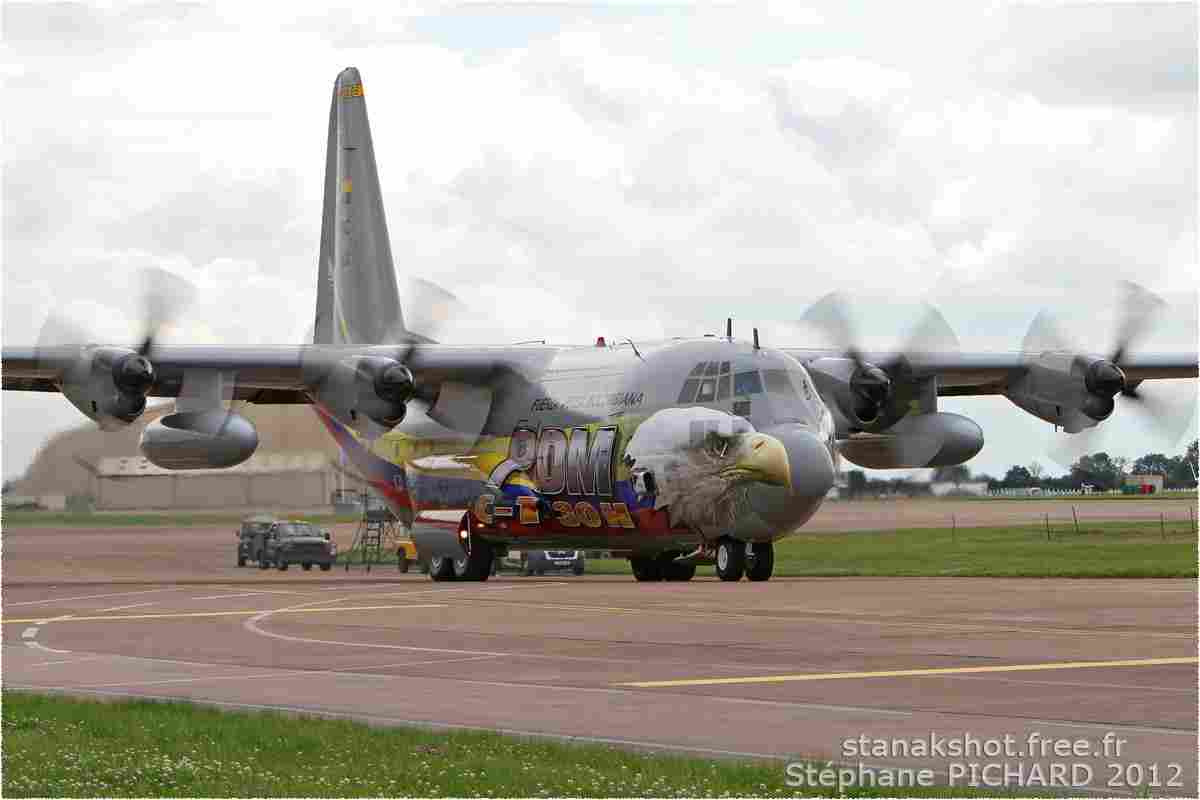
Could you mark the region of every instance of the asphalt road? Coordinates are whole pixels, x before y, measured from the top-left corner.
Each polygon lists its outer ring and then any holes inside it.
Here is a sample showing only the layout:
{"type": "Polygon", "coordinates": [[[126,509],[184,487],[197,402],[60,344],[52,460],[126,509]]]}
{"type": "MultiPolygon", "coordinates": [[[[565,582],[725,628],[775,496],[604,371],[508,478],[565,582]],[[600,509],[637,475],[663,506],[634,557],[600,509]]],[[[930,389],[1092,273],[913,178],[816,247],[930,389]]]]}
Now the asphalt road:
{"type": "Polygon", "coordinates": [[[1181,787],[1156,787],[1151,794],[1196,794],[1197,590],[1192,580],[1075,580],[860,578],[638,584],[625,577],[508,578],[477,584],[434,584],[418,574],[265,572],[231,566],[232,532],[212,529],[98,531],[4,530],[3,686],[113,697],[185,698],[240,708],[277,708],[393,723],[473,727],[726,757],[815,758],[873,766],[929,767],[940,780],[994,763],[1029,774],[1035,763],[1050,777],[1051,764],[1086,765],[1098,793],[1137,794],[1121,785],[1139,776],[1144,786],[1153,765],[1164,783],[1178,771],[1181,787]],[[933,756],[903,755],[894,739],[915,739],[934,746],[933,756]],[[1008,735],[1013,755],[991,754],[1008,735]],[[969,749],[961,757],[944,750],[956,741],[969,749]],[[1059,740],[1075,752],[1055,756],[1059,740]]]}

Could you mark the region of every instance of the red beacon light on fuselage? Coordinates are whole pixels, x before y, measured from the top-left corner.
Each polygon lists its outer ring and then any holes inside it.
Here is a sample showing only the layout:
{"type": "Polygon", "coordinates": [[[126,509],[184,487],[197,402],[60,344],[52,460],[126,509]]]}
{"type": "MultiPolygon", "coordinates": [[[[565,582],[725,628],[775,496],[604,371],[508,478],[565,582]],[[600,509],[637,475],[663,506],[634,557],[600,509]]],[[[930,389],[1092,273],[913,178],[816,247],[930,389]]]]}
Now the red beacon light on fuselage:
{"type": "Polygon", "coordinates": [[[604,336],[598,336],[595,343],[595,347],[607,347],[606,341],[604,336]]]}

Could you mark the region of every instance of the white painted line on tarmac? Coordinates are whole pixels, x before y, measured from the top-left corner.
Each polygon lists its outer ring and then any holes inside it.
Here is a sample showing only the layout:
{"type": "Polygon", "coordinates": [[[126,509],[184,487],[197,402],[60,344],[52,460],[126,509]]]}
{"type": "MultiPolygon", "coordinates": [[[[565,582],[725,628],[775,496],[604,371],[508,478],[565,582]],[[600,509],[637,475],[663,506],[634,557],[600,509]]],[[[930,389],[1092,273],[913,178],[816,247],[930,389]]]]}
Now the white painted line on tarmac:
{"type": "Polygon", "coordinates": [[[43,667],[57,665],[68,664],[72,665],[80,662],[108,658],[112,657],[102,654],[100,655],[85,656],[76,658],[51,661],[40,662],[27,665],[29,667],[43,667]]]}
{"type": "Polygon", "coordinates": [[[265,594],[265,592],[255,591],[253,592],[249,592],[229,594],[220,594],[197,597],[189,598],[194,601],[246,597],[265,594]]]}
{"type": "Polygon", "coordinates": [[[369,669],[383,669],[414,666],[425,665],[437,665],[455,663],[480,661],[498,658],[499,656],[487,655],[486,655],[459,658],[425,660],[374,665],[364,665],[356,666],[350,669],[356,670],[369,669]]]}
{"type": "Polygon", "coordinates": [[[129,681],[94,684],[80,684],[77,688],[85,690],[100,688],[110,688],[136,686],[147,686],[165,684],[192,683],[208,681],[227,680],[273,679],[278,680],[289,677],[301,677],[297,675],[280,675],[272,673],[205,676],[196,676],[181,678],[144,681],[129,681]]]}
{"type": "MultiPolygon", "coordinates": [[[[461,587],[406,591],[399,591],[383,593],[371,593],[361,592],[351,595],[353,599],[400,597],[423,595],[448,595],[472,597],[506,591],[530,588],[539,588],[570,585],[566,582],[548,582],[537,584],[513,585],[465,588],[461,587]]],[[[321,604],[334,601],[316,601],[321,604]]]]}
{"type": "Polygon", "coordinates": [[[58,654],[70,654],[72,651],[47,647],[36,641],[30,641],[25,644],[31,648],[46,652],[58,654]]]}
{"type": "MultiPolygon", "coordinates": [[[[257,624],[275,612],[267,611],[249,618],[243,622],[243,627],[252,633],[269,638],[297,643],[314,644],[343,648],[358,647],[377,649],[396,650],[408,652],[442,653],[454,655],[501,657],[508,656],[518,656],[522,654],[496,651],[468,650],[447,648],[425,647],[379,643],[315,639],[288,635],[265,630],[257,624]]],[[[301,607],[296,606],[287,608],[287,612],[292,613],[301,607]]]]}
{"type": "Polygon", "coordinates": [[[120,596],[127,596],[178,590],[181,587],[169,587],[160,589],[110,593],[84,596],[68,597],[6,603],[5,606],[19,606],[83,600],[96,599],[120,596]]]}
{"type": "Polygon", "coordinates": [[[23,632],[22,637],[24,639],[30,639],[38,636],[39,628],[35,626],[27,627],[23,632]]]}
{"type": "Polygon", "coordinates": [[[98,609],[96,613],[103,613],[128,609],[153,605],[153,601],[124,605],[102,609],[98,609]]]}

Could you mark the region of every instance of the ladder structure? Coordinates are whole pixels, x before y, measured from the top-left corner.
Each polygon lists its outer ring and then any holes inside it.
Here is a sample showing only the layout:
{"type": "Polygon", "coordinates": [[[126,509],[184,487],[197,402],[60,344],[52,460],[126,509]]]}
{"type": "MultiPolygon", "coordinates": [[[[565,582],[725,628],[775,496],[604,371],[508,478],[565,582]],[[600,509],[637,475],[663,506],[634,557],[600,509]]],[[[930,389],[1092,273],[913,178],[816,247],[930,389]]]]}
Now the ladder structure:
{"type": "Polygon", "coordinates": [[[365,490],[361,494],[362,512],[351,548],[345,555],[343,564],[347,572],[353,564],[364,565],[368,573],[373,565],[381,563],[385,553],[391,553],[395,551],[400,530],[400,523],[397,517],[383,501],[365,490]]]}

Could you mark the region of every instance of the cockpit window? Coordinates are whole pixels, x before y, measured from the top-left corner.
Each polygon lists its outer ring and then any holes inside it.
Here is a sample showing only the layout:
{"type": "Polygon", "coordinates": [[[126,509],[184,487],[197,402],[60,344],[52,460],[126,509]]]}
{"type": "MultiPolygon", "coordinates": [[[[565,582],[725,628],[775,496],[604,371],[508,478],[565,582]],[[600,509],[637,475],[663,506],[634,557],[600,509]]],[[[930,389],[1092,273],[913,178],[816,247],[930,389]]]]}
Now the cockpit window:
{"type": "Polygon", "coordinates": [[[729,396],[730,370],[730,362],[706,361],[696,365],[684,383],[678,398],[679,404],[692,403],[706,403],[725,399],[729,396]]]}
{"type": "Polygon", "coordinates": [[[765,382],[774,423],[797,422],[808,422],[811,415],[809,410],[801,398],[802,394],[811,397],[811,390],[801,369],[772,369],[762,371],[765,382]]]}
{"type": "Polygon", "coordinates": [[[763,370],[763,377],[765,381],[768,394],[775,394],[790,395],[793,389],[785,370],[775,369],[763,370]]]}
{"type": "Polygon", "coordinates": [[[739,395],[761,394],[763,390],[761,381],[756,371],[738,372],[735,377],[734,394],[739,395]]]}

